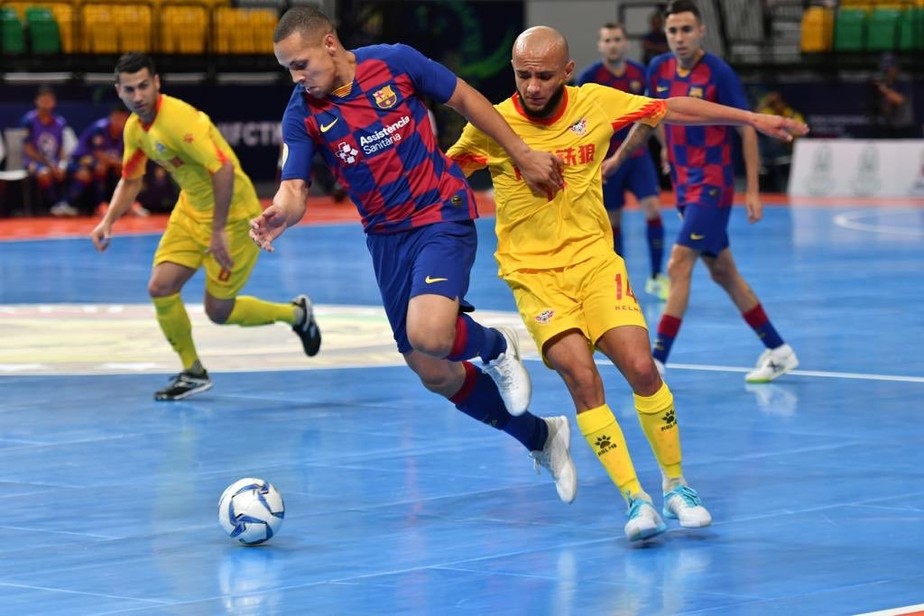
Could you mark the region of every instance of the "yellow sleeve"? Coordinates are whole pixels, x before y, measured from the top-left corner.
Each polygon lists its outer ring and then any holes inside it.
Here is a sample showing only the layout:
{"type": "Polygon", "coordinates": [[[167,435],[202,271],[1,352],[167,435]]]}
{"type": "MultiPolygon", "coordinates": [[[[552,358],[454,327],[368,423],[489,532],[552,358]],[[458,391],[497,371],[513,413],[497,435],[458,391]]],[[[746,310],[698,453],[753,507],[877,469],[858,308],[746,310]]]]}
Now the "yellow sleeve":
{"type": "Polygon", "coordinates": [[[639,95],[630,94],[614,88],[592,84],[585,84],[584,88],[590,87],[599,88],[600,92],[596,94],[606,116],[610,119],[614,132],[632,123],[640,122],[653,127],[657,126],[667,113],[667,103],[665,99],[655,99],[639,95]]]}
{"type": "Polygon", "coordinates": [[[137,116],[132,115],[124,126],[123,139],[124,146],[123,151],[123,162],[122,177],[129,179],[137,179],[143,176],[146,170],[147,156],[141,147],[140,131],[142,130],[137,116]]]}
{"type": "Polygon", "coordinates": [[[464,128],[460,137],[447,151],[447,155],[459,165],[467,176],[487,166],[489,160],[488,143],[488,137],[468,122],[464,128]]]}
{"type": "Polygon", "coordinates": [[[179,152],[186,161],[202,167],[212,173],[216,172],[230,159],[213,138],[213,127],[210,119],[206,114],[190,106],[186,106],[176,116],[170,118],[169,127],[169,135],[174,149],[179,152]]]}

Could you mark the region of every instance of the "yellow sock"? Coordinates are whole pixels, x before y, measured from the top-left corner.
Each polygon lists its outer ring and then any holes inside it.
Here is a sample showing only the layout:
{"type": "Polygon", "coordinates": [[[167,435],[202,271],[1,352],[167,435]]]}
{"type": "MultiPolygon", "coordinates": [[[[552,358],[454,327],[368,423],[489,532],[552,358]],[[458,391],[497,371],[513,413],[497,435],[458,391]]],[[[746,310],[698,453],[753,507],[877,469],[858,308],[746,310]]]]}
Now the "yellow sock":
{"type": "Polygon", "coordinates": [[[270,302],[250,296],[237,296],[235,300],[235,305],[225,324],[233,324],[245,327],[265,325],[277,322],[284,322],[290,325],[294,325],[296,321],[296,307],[290,303],[285,304],[270,302]]]}
{"type": "Polygon", "coordinates": [[[664,382],[661,387],[654,395],[646,397],[634,395],[634,400],[640,423],[664,475],[669,480],[682,479],[682,459],[679,429],[676,419],[672,393],[664,382]]]}
{"type": "Polygon", "coordinates": [[[180,294],[174,294],[168,296],[152,298],[155,308],[158,322],[165,336],[175,352],[179,354],[184,370],[188,370],[199,360],[191,334],[191,323],[182,300],[180,294]]]}
{"type": "Polygon", "coordinates": [[[610,408],[606,404],[577,414],[577,423],[583,435],[612,480],[618,487],[624,498],[637,495],[643,492],[631,459],[623,433],[610,408]]]}

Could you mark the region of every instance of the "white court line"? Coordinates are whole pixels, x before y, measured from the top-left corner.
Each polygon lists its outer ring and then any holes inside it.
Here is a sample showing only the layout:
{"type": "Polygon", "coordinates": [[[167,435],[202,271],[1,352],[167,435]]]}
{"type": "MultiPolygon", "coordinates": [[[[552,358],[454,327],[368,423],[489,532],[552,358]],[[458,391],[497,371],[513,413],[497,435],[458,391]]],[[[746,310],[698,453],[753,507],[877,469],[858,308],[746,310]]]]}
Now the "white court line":
{"type": "Polygon", "coordinates": [[[900,616],[924,611],[924,604],[917,604],[898,608],[888,609],[880,611],[863,613],[855,616],[900,616]]]}
{"type": "MultiPolygon", "coordinates": [[[[919,237],[924,236],[924,230],[916,226],[904,227],[885,225],[878,223],[868,223],[858,222],[862,218],[878,217],[882,215],[880,211],[872,212],[861,212],[863,211],[836,215],[834,218],[835,225],[848,229],[876,233],[887,233],[915,237],[919,237]]],[[[916,210],[908,210],[916,213],[920,213],[916,210]]]]}
{"type": "MultiPolygon", "coordinates": [[[[886,375],[867,373],[855,373],[824,371],[795,370],[787,375],[814,377],[896,382],[919,383],[924,383],[924,377],[912,376],[886,375]]],[[[690,364],[670,363],[667,366],[668,373],[674,369],[700,371],[746,373],[752,371],[753,367],[742,368],[731,366],[690,364]]],[[[608,365],[608,360],[598,360],[597,364],[608,365]]]]}

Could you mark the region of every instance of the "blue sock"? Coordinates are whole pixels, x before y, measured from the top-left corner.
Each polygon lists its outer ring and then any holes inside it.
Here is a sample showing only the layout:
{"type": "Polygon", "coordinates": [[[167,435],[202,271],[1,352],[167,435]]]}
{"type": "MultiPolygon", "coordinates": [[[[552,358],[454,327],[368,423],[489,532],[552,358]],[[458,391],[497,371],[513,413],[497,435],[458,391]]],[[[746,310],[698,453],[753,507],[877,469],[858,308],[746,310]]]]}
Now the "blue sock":
{"type": "Polygon", "coordinates": [[[508,412],[493,380],[469,362],[463,362],[466,373],[462,388],[450,399],[460,411],[481,422],[491,426],[510,435],[531,451],[542,450],[548,437],[548,426],[544,420],[527,412],[519,416],[513,416],[508,412]]]}
{"type": "Polygon", "coordinates": [[[493,360],[506,350],[506,341],[498,330],[485,327],[479,324],[466,314],[462,313],[457,317],[455,338],[452,349],[446,359],[453,361],[462,361],[478,356],[485,362],[493,360]]]}

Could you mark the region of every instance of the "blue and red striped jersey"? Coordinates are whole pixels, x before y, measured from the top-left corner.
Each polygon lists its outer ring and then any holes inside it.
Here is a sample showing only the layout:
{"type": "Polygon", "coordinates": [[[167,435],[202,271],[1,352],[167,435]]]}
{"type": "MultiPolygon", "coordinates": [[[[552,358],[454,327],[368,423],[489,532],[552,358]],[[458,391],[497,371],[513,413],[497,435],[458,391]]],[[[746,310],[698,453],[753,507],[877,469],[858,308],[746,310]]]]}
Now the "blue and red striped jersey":
{"type": "MultiPolygon", "coordinates": [[[[598,60],[589,66],[579,74],[576,80],[576,85],[582,85],[586,83],[595,83],[615,88],[631,94],[643,95],[646,87],[646,71],[644,65],[626,58],[622,75],[616,75],[604,65],[603,60],[598,60]]],[[[616,132],[612,138],[607,157],[613,154],[626,138],[632,126],[631,124],[616,132]]],[[[631,157],[637,157],[648,155],[645,147],[640,147],[631,152],[631,157]]]]}
{"type": "MultiPolygon", "coordinates": [[[[671,177],[679,205],[691,203],[717,203],[721,207],[731,207],[734,194],[734,170],[731,150],[733,126],[687,126],[665,125],[665,130],[671,166],[671,177]]],[[[706,53],[689,72],[680,68],[673,54],[667,52],[652,60],[647,77],[648,95],[654,98],[667,98],[675,96],[688,96],[743,109],[748,109],[745,93],[736,74],[725,62],[713,54],[706,53]]]]}
{"type": "Polygon", "coordinates": [[[356,73],[350,90],[341,96],[331,94],[322,99],[313,98],[297,85],[283,117],[284,159],[281,180],[300,179],[310,182],[310,165],[316,151],[321,155],[360,212],[365,232],[377,234],[400,232],[437,222],[470,220],[477,217],[476,203],[462,170],[439,149],[422,96],[443,104],[453,95],[458,78],[448,69],[407,45],[369,45],[352,51],[356,57],[356,73]]]}

